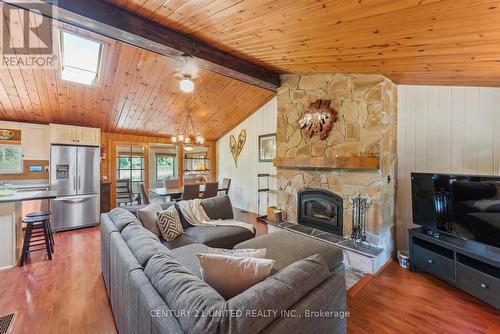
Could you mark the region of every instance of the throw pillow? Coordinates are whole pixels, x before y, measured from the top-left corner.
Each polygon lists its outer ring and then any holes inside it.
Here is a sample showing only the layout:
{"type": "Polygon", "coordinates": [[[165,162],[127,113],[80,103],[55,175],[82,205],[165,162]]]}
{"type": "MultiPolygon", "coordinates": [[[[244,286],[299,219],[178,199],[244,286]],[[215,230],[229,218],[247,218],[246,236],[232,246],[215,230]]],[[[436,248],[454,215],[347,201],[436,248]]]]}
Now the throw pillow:
{"type": "Polygon", "coordinates": [[[274,260],[253,258],[249,257],[239,257],[215,254],[202,254],[198,253],[197,256],[200,262],[200,267],[203,280],[211,286],[223,297],[228,300],[267,278],[268,278],[275,261],[274,260]]]}
{"type": "Polygon", "coordinates": [[[201,204],[205,212],[209,218],[213,220],[217,220],[222,219],[222,220],[229,219],[233,219],[234,217],[233,212],[233,208],[229,196],[226,195],[222,196],[218,196],[202,200],[201,204]]]}
{"type": "Polygon", "coordinates": [[[182,214],[180,209],[178,205],[178,203],[176,203],[174,204],[180,217],[180,220],[182,225],[184,229],[186,229],[191,226],[191,223],[190,225],[182,214]]]}
{"type": "Polygon", "coordinates": [[[240,257],[241,257],[264,258],[266,254],[267,250],[266,248],[258,249],[230,249],[216,248],[212,248],[208,247],[207,252],[209,254],[215,254],[231,256],[240,257]]]}
{"type": "Polygon", "coordinates": [[[175,207],[173,205],[167,209],[163,211],[157,213],[158,221],[158,227],[163,237],[167,241],[171,241],[175,239],[183,233],[183,228],[181,224],[179,215],[175,207]]]}
{"type": "Polygon", "coordinates": [[[152,204],[138,210],[137,212],[137,216],[145,228],[152,232],[154,234],[159,237],[161,233],[158,227],[158,220],[157,213],[163,211],[162,207],[157,204],[152,204]]]}

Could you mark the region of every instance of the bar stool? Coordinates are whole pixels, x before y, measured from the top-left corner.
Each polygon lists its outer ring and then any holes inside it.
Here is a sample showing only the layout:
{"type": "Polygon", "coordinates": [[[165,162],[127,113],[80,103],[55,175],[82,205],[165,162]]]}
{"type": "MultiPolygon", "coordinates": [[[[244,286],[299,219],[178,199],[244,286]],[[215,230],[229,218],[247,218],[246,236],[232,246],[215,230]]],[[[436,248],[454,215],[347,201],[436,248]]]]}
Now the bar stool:
{"type": "Polygon", "coordinates": [[[38,211],[36,212],[29,213],[25,216],[28,218],[45,216],[49,216],[47,218],[50,235],[50,239],[52,246],[52,251],[55,245],[55,244],[52,227],[51,226],[51,212],[49,211],[38,211]]]}
{"type": "Polygon", "coordinates": [[[23,219],[22,221],[26,226],[26,231],[25,231],[23,247],[21,257],[20,264],[21,268],[24,264],[24,263],[30,252],[41,251],[46,250],[49,260],[52,260],[52,254],[53,250],[50,235],[49,229],[49,225],[50,217],[48,220],[46,216],[39,216],[37,217],[31,217],[23,219]],[[36,246],[40,246],[44,245],[45,247],[31,249],[31,247],[36,246]]]}

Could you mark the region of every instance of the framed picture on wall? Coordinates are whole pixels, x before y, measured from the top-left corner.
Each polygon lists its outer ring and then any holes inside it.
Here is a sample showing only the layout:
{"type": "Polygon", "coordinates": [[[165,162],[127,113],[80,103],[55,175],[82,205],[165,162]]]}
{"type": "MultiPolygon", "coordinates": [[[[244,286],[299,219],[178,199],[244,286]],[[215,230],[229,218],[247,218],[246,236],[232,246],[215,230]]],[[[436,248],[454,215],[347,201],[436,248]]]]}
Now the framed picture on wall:
{"type": "Polygon", "coordinates": [[[259,136],[259,162],[272,162],[276,155],[276,133],[272,133],[274,134],[268,134],[259,136]]]}

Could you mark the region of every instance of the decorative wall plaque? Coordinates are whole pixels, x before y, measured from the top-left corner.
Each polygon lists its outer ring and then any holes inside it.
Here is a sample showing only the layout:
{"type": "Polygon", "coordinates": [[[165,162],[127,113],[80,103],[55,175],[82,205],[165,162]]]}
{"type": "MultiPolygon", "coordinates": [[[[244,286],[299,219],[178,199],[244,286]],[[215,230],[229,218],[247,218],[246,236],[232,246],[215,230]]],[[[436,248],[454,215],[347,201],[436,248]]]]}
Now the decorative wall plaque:
{"type": "Polygon", "coordinates": [[[238,167],[237,162],[238,157],[240,154],[245,144],[246,140],[246,131],[247,130],[243,129],[240,134],[237,141],[233,135],[230,136],[230,143],[229,141],[230,150],[232,154],[235,164],[236,167],[238,167]]]}
{"type": "Polygon", "coordinates": [[[305,135],[310,138],[315,134],[319,135],[320,139],[322,140],[326,138],[333,125],[337,119],[337,113],[334,109],[330,107],[331,101],[329,100],[318,100],[310,104],[309,110],[299,121],[300,128],[303,130],[305,135]]]}

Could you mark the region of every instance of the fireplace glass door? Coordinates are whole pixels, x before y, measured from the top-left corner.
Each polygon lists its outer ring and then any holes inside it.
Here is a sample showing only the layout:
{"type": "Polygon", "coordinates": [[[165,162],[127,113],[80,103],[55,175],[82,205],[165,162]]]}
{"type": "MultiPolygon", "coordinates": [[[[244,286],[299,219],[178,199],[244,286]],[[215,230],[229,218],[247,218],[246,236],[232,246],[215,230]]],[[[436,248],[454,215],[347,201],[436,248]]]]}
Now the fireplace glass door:
{"type": "Polygon", "coordinates": [[[334,208],[332,204],[326,201],[318,200],[308,200],[305,204],[305,216],[312,217],[317,219],[321,219],[327,221],[332,221],[335,216],[334,208]]]}
{"type": "Polygon", "coordinates": [[[308,188],[298,192],[298,223],[304,225],[332,233],[342,236],[343,228],[343,200],[340,196],[323,189],[308,188]]]}

